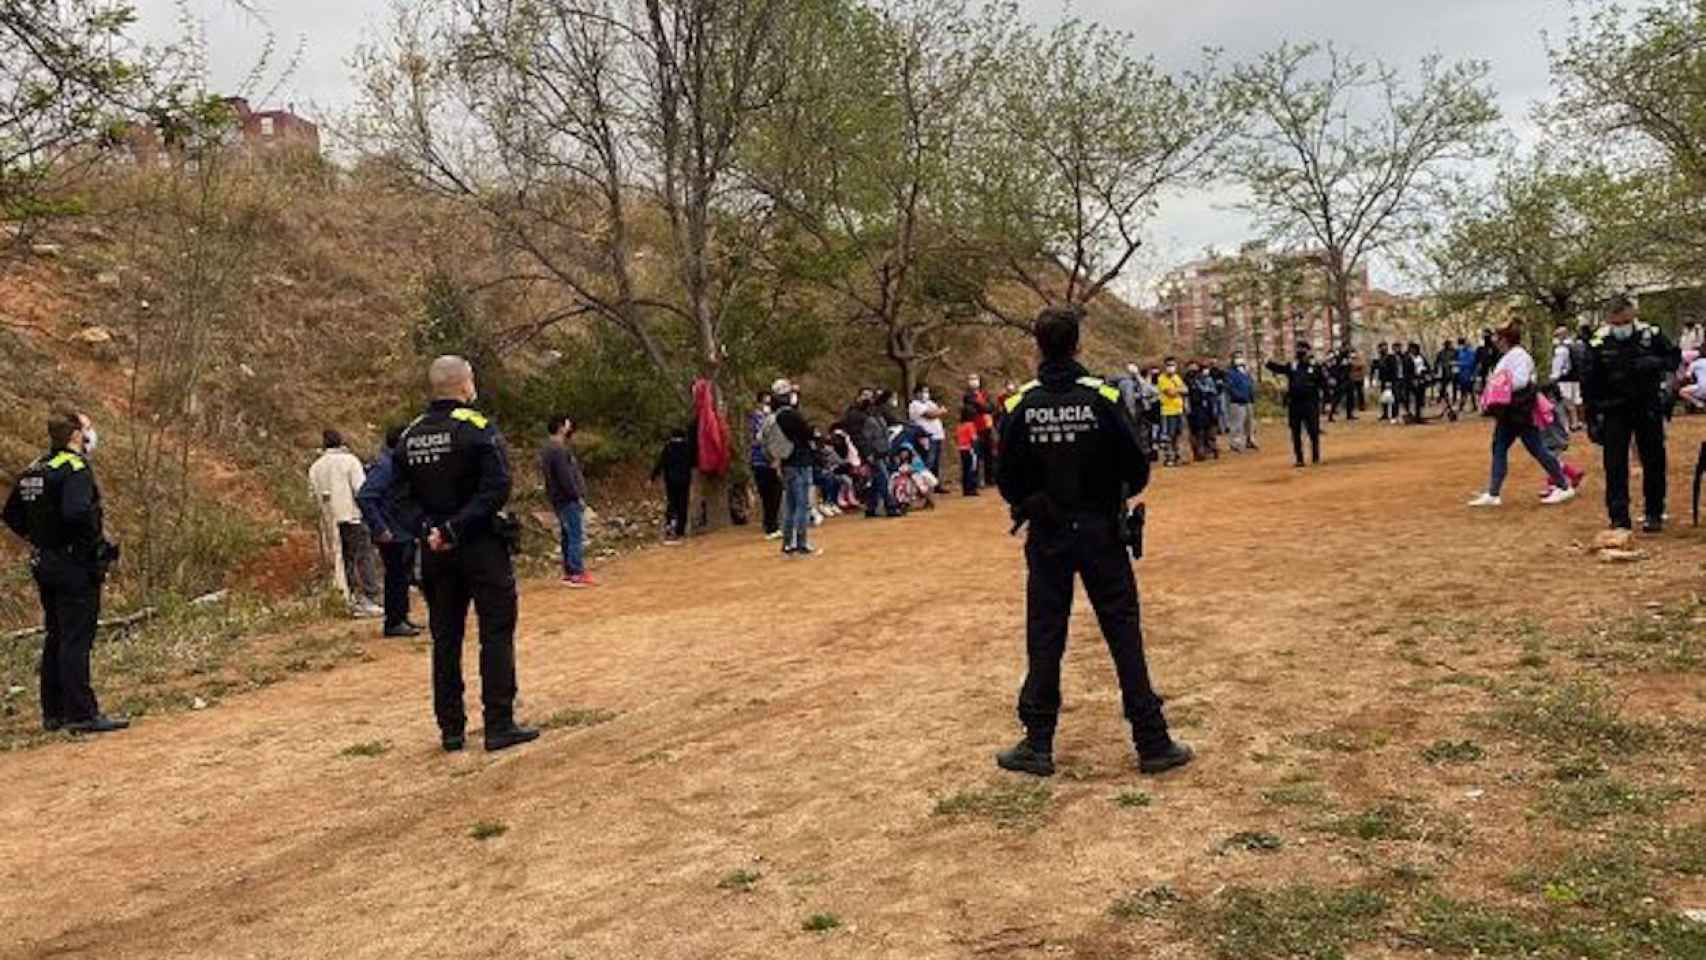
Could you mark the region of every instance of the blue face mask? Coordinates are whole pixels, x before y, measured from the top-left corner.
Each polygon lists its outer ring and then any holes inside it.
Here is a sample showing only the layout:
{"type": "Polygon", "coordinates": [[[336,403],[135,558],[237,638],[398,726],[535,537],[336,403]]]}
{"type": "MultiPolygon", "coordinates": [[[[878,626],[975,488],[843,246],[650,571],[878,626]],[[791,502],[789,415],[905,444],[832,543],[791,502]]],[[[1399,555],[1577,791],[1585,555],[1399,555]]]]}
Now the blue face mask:
{"type": "Polygon", "coordinates": [[[1618,340],[1627,340],[1633,337],[1635,329],[1633,324],[1624,324],[1622,325],[1613,325],[1610,329],[1611,335],[1618,340]]]}

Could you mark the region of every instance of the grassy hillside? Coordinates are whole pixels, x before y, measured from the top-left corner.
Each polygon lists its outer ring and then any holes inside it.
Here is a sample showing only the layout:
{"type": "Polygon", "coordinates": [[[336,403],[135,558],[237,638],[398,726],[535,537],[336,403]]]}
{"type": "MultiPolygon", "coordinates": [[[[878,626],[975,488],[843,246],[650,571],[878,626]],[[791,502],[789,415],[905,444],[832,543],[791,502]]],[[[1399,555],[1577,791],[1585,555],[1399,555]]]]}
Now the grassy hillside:
{"type": "MultiPolygon", "coordinates": [[[[374,451],[386,426],[406,418],[421,403],[423,357],[440,347],[444,331],[425,322],[435,283],[456,285],[457,306],[489,331],[519,328],[542,305],[528,290],[478,289],[478,279],[502,275],[509,264],[466,212],[376,181],[310,167],[244,169],[211,200],[160,174],[116,173],[86,191],[89,215],[56,225],[36,241],[50,245],[0,262],[0,441],[0,482],[7,484],[40,449],[44,412],[59,404],[89,410],[103,430],[97,462],[119,539],[132,543],[146,515],[186,505],[166,582],[183,596],[233,586],[276,596],[298,596],[314,581],[316,538],[303,476],[325,427],[336,427],[363,454],[374,451]],[[226,230],[240,214],[251,244],[206,332],[172,339],[175,311],[191,311],[177,288],[204,257],[219,265],[226,251],[196,232],[226,230]],[[194,437],[183,494],[142,504],[138,462],[156,445],[194,437]],[[193,345],[199,374],[182,416],[162,421],[159,408],[174,384],[159,382],[187,358],[161,355],[182,343],[193,345]],[[205,218],[208,201],[226,205],[205,218]]],[[[643,472],[659,426],[684,414],[677,392],[646,381],[646,372],[623,367],[622,346],[573,321],[506,346],[502,376],[488,376],[482,390],[505,410],[584,409],[583,445],[607,513],[636,514],[623,504],[648,497],[643,472]]],[[[825,327],[811,370],[752,370],[749,380],[804,373],[813,407],[838,412],[859,385],[897,381],[876,336],[825,327]]],[[[1028,377],[1034,353],[1026,337],[1006,330],[958,331],[927,378],[943,396],[956,396],[965,374],[977,370],[993,382],[1028,377]]],[[[1086,362],[1101,371],[1154,351],[1134,311],[1112,301],[1097,305],[1087,330],[1086,362]]],[[[30,622],[36,615],[16,539],[0,542],[0,623],[30,622]]],[[[540,431],[519,413],[502,422],[524,465],[540,431]]],[[[523,468],[519,506],[528,515],[542,506],[531,471],[523,468]]],[[[122,574],[114,585],[120,606],[138,586],[122,574]]]]}

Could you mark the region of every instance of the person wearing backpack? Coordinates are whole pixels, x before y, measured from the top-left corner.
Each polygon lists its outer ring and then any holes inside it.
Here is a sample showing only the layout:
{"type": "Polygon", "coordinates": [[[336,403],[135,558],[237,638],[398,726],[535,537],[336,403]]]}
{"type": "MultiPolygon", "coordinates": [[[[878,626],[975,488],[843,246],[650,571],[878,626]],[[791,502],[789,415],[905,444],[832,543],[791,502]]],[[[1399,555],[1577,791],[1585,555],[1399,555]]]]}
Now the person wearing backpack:
{"type": "Polygon", "coordinates": [[[1550,372],[1550,383],[1554,390],[1565,427],[1570,433],[1580,429],[1581,417],[1581,400],[1579,368],[1575,361],[1577,347],[1566,326],[1560,325],[1555,328],[1553,335],[1554,344],[1550,372]]]}
{"type": "Polygon", "coordinates": [[[748,420],[750,444],[749,461],[761,502],[763,531],[767,540],[781,539],[780,520],[780,509],[782,498],[782,483],[777,461],[766,449],[766,435],[774,430],[774,415],[771,392],[762,391],[757,394],[755,407],[748,420]]]}

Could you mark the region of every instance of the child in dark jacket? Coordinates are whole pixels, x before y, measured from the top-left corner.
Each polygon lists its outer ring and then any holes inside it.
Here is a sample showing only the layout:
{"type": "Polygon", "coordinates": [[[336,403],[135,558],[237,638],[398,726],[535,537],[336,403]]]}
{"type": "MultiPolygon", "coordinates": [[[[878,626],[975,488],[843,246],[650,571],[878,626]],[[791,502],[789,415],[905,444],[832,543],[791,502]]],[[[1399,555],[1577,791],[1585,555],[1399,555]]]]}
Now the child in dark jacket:
{"type": "Polygon", "coordinates": [[[686,534],[692,476],[697,458],[686,428],[675,428],[660,452],[651,475],[651,481],[656,482],[661,476],[665,483],[667,507],[665,545],[679,545],[686,534]]]}

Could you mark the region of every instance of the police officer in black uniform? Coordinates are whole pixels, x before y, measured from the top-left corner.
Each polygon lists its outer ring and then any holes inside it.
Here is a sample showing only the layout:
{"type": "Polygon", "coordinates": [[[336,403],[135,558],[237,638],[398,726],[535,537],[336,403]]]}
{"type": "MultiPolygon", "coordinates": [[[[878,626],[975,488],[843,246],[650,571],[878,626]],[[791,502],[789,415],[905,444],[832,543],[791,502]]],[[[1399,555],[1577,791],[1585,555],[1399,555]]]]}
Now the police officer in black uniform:
{"type": "Polygon", "coordinates": [[[1122,515],[1148,483],[1149,467],[1130,419],[1123,411],[1117,389],[1089,375],[1077,361],[1081,311],[1053,307],[1038,316],[1034,333],[1043,358],[1037,378],[1007,400],[998,483],[1018,522],[1030,524],[1027,542],[1027,674],[1018,700],[1018,715],[1026,730],[1024,739],[995,758],[1001,768],[1042,776],[1054,773],[1053,740],[1061,704],[1060,667],[1065,648],[1075,574],[1082,578],[1113,658],[1142,773],[1158,773],[1189,763],[1193,752],[1170,738],[1160,700],[1151,687],[1142,642],[1139,603],[1122,515]]]}
{"type": "Polygon", "coordinates": [[[90,682],[90,658],[98,624],[101,590],[107,570],[117,559],[117,548],[104,538],[100,492],[86,454],[87,441],[93,432],[83,415],[69,411],[54,414],[47,423],[51,450],[21,473],[0,514],[6,526],[29,541],[34,551],[31,561],[45,616],[45,636],[40,668],[40,693],[44,729],[101,734],[129,727],[127,720],[102,715],[90,682]]]}
{"type": "Polygon", "coordinates": [[[472,368],[464,358],[447,355],[432,362],[429,377],[434,398],[424,414],[402,432],[395,454],[394,515],[424,543],[422,574],[433,644],[432,671],[435,713],[446,752],[464,748],[466,718],[463,703],[462,652],[468,606],[471,601],[478,617],[485,748],[492,752],[536,739],[539,731],[517,725],[513,714],[516,691],[514,636],[517,620],[517,593],[509,542],[514,522],[501,512],[511,494],[512,480],[501,435],[487,417],[469,406],[477,396],[472,368]]]}
{"type": "Polygon", "coordinates": [[[1300,341],[1296,346],[1296,355],[1294,363],[1286,364],[1270,361],[1266,365],[1270,371],[1286,378],[1288,383],[1286,397],[1288,416],[1296,467],[1304,467],[1302,436],[1306,430],[1310,440],[1312,463],[1320,465],[1320,420],[1321,400],[1326,387],[1326,378],[1323,366],[1312,358],[1310,344],[1300,341]]]}
{"type": "Polygon", "coordinates": [[[1644,530],[1653,534],[1662,531],[1667,485],[1663,386],[1665,375],[1680,365],[1680,352],[1657,327],[1636,320],[1634,303],[1627,297],[1617,297],[1611,304],[1607,322],[1589,338],[1581,378],[1584,408],[1591,440],[1603,446],[1606,504],[1612,528],[1632,529],[1629,487],[1629,447],[1633,439],[1643,468],[1644,530]]]}

